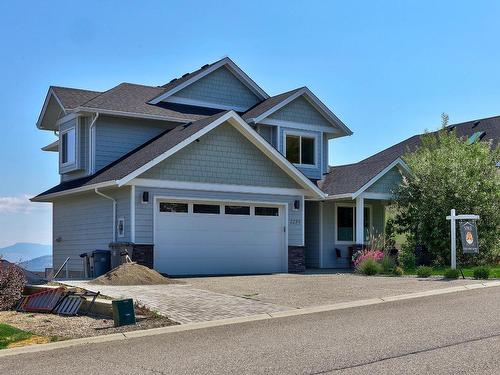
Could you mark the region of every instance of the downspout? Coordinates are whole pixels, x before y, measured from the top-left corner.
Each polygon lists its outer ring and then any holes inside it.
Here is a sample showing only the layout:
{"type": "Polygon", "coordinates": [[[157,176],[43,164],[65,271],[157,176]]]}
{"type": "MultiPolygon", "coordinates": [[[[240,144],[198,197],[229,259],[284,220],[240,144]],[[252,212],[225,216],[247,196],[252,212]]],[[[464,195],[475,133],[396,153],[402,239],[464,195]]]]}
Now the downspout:
{"type": "Polygon", "coordinates": [[[99,116],[99,112],[96,112],[95,116],[92,121],[89,127],[89,160],[88,158],[89,166],[89,174],[93,174],[94,172],[95,157],[94,153],[95,149],[95,140],[93,134],[93,130],[95,126],[95,123],[99,116]]]}
{"type": "Polygon", "coordinates": [[[99,188],[96,188],[94,189],[95,193],[103,197],[112,201],[113,203],[113,243],[116,242],[116,207],[117,203],[115,199],[111,197],[104,194],[97,189],[99,188]]]}

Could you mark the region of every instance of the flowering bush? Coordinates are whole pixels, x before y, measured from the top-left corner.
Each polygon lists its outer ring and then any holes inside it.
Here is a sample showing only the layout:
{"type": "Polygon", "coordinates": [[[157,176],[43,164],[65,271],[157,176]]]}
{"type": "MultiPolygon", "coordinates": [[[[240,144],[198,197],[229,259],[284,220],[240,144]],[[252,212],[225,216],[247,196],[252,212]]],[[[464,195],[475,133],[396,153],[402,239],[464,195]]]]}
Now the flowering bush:
{"type": "Polygon", "coordinates": [[[20,298],[26,282],[24,275],[21,269],[16,265],[0,261],[0,311],[10,309],[20,298]]]}
{"type": "Polygon", "coordinates": [[[378,250],[373,250],[367,249],[369,250],[361,250],[356,252],[353,256],[353,263],[355,267],[356,267],[365,260],[367,259],[371,259],[377,262],[381,261],[384,257],[384,253],[382,251],[378,250]]]}

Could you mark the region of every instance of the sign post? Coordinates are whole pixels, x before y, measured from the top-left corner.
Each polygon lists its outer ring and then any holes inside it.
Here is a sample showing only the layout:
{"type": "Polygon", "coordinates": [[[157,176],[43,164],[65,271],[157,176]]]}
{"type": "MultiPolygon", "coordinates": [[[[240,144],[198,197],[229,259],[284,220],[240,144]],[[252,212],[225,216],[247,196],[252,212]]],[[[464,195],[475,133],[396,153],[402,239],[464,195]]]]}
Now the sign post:
{"type": "MultiPolygon", "coordinates": [[[[480,218],[479,215],[467,215],[469,214],[456,215],[456,210],[452,208],[450,216],[447,216],[446,219],[451,221],[451,268],[456,270],[456,220],[477,220],[480,218]]],[[[475,230],[469,232],[472,237],[473,235],[473,245],[475,242],[474,252],[477,252],[477,231],[474,222],[473,229],[475,230]]],[[[464,244],[464,235],[462,235],[462,242],[463,247],[466,252],[473,252],[464,244]]],[[[464,223],[471,225],[471,223],[464,223]]],[[[469,243],[467,240],[465,244],[469,243]]],[[[461,230],[462,232],[462,225],[461,230]]]]}

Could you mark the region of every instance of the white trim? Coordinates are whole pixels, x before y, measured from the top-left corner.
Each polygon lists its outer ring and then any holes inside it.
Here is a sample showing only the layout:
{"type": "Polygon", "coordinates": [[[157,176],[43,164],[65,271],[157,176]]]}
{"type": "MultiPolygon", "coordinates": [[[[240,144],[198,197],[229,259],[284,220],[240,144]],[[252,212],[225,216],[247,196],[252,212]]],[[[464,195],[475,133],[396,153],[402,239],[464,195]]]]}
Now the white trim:
{"type": "Polygon", "coordinates": [[[358,196],[362,196],[366,199],[389,200],[391,200],[393,199],[393,195],[389,193],[379,193],[365,192],[361,194],[358,196]]]}
{"type": "Polygon", "coordinates": [[[184,124],[197,120],[195,119],[184,119],[166,116],[158,115],[153,115],[141,113],[123,111],[104,109],[92,107],[79,106],[73,112],[80,113],[78,112],[87,113],[94,113],[99,112],[100,114],[107,115],[123,117],[138,118],[145,119],[149,119],[174,122],[184,124]]]}
{"type": "Polygon", "coordinates": [[[335,128],[317,125],[289,121],[272,119],[267,118],[257,123],[259,124],[277,126],[285,127],[295,129],[310,130],[327,133],[331,134],[335,134],[339,136],[345,136],[339,130],[335,128]]]}
{"type": "Polygon", "coordinates": [[[329,200],[344,199],[348,198],[349,199],[353,199],[352,194],[350,193],[345,193],[343,194],[329,195],[324,199],[329,200]]]}
{"type": "Polygon", "coordinates": [[[290,96],[286,99],[276,105],[255,118],[248,119],[249,122],[253,122],[257,123],[260,122],[278,110],[294,100],[299,97],[302,96],[319,112],[328,122],[332,124],[332,127],[339,129],[346,135],[351,135],[353,134],[351,130],[330,110],[306,87],[303,87],[295,93],[290,96]]]}
{"type": "MultiPolygon", "coordinates": [[[[166,201],[183,202],[188,203],[188,214],[192,214],[192,207],[194,203],[201,203],[205,202],[212,203],[218,203],[222,206],[220,215],[224,215],[224,207],[225,203],[266,206],[276,206],[280,207],[280,217],[281,215],[284,228],[283,233],[283,251],[282,264],[284,272],[288,272],[288,208],[289,204],[286,202],[271,202],[265,201],[243,200],[239,199],[235,200],[229,199],[204,198],[173,196],[154,195],[153,200],[153,221],[152,225],[153,239],[153,246],[156,246],[156,229],[157,213],[159,210],[159,201],[166,201]]],[[[255,217],[253,208],[251,211],[249,217],[253,216],[255,217]]]]}
{"type": "Polygon", "coordinates": [[[277,195],[294,196],[307,194],[307,190],[299,189],[265,187],[241,185],[210,183],[204,183],[184,181],[161,180],[153,179],[136,178],[125,184],[127,185],[138,186],[150,188],[165,188],[187,190],[214,191],[219,192],[228,192],[243,193],[262,194],[277,195]]]}
{"type": "Polygon", "coordinates": [[[79,115],[75,113],[70,113],[60,118],[56,121],[56,126],[59,127],[60,125],[70,121],[76,119],[79,115]]]}
{"type": "MultiPolygon", "coordinates": [[[[355,216],[356,208],[356,202],[334,202],[334,238],[335,244],[342,245],[352,245],[356,244],[356,214],[355,216]],[[337,236],[338,238],[338,220],[337,207],[351,207],[353,210],[353,241],[338,241],[337,236]]],[[[364,208],[370,208],[370,228],[373,224],[373,205],[364,203],[364,208]]],[[[369,241],[365,241],[366,244],[369,241]]]]}
{"type": "Polygon", "coordinates": [[[131,191],[130,212],[130,242],[135,243],[135,234],[136,230],[135,225],[136,220],[135,219],[135,201],[136,203],[135,194],[135,185],[131,185],[131,191]]]}
{"type": "Polygon", "coordinates": [[[251,142],[272,160],[296,182],[319,197],[323,199],[326,195],[313,183],[299,171],[277,150],[271,145],[261,136],[237,114],[233,111],[230,111],[214,121],[210,124],[178,144],[128,175],[117,181],[118,185],[122,186],[167,158],[218,126],[227,121],[232,125],[251,142]]]}
{"type": "Polygon", "coordinates": [[[30,199],[30,201],[37,202],[50,202],[50,199],[68,195],[81,192],[85,192],[93,190],[97,188],[109,187],[117,185],[115,180],[110,182],[106,182],[94,184],[77,188],[65,190],[61,192],[53,193],[49,194],[39,197],[34,197],[30,199]]]}
{"type": "Polygon", "coordinates": [[[180,84],[149,101],[150,104],[156,104],[164,100],[172,95],[188,86],[211,73],[221,67],[226,66],[235,76],[238,79],[250,89],[258,97],[263,100],[269,98],[269,95],[264,91],[247,75],[233,62],[227,57],[200,71],[195,75],[186,81],[180,84]]]}
{"type": "MultiPolygon", "coordinates": [[[[51,97],[54,96],[54,97],[58,104],[61,108],[61,110],[66,116],[66,111],[60,100],[57,96],[53,90],[53,88],[49,88],[49,90],[45,98],[43,106],[36,123],[37,128],[40,129],[44,129],[44,128],[41,127],[41,123],[47,109],[51,97]]],[[[54,130],[52,129],[46,129],[46,127],[45,130],[54,130]]]]}
{"type": "Polygon", "coordinates": [[[310,164],[294,163],[292,164],[301,168],[309,168],[318,169],[318,152],[320,145],[319,138],[319,134],[305,131],[307,130],[298,131],[294,130],[290,131],[291,130],[284,130],[282,135],[283,141],[283,154],[286,159],[286,147],[287,149],[286,139],[287,135],[295,136],[299,136],[299,162],[302,158],[302,137],[306,138],[310,138],[314,139],[314,148],[313,152],[314,164],[310,164]]]}
{"type": "Polygon", "coordinates": [[[95,167],[96,133],[96,122],[99,116],[99,112],[96,112],[89,126],[89,140],[88,144],[89,144],[88,167],[89,174],[93,174],[95,171],[95,167]]]}
{"type": "Polygon", "coordinates": [[[360,188],[359,190],[352,194],[352,198],[354,199],[362,193],[368,188],[372,185],[388,172],[390,170],[397,165],[398,165],[409,174],[411,174],[411,171],[409,167],[401,158],[397,158],[380,172],[360,188]]]}
{"type": "Polygon", "coordinates": [[[164,100],[164,102],[179,104],[194,106],[201,107],[205,107],[226,110],[234,110],[239,112],[243,112],[247,111],[250,107],[243,107],[226,105],[193,99],[178,97],[171,96],[164,100]]]}

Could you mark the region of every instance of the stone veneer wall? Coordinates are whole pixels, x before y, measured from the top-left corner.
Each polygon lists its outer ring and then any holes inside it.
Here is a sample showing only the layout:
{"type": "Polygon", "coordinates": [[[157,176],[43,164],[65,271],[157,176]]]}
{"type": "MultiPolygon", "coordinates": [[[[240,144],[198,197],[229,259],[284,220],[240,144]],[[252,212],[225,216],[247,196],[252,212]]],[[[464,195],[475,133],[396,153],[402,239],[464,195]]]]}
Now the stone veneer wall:
{"type": "Polygon", "coordinates": [[[297,246],[288,246],[288,273],[300,273],[305,272],[306,267],[305,264],[305,247],[297,246]]]}

